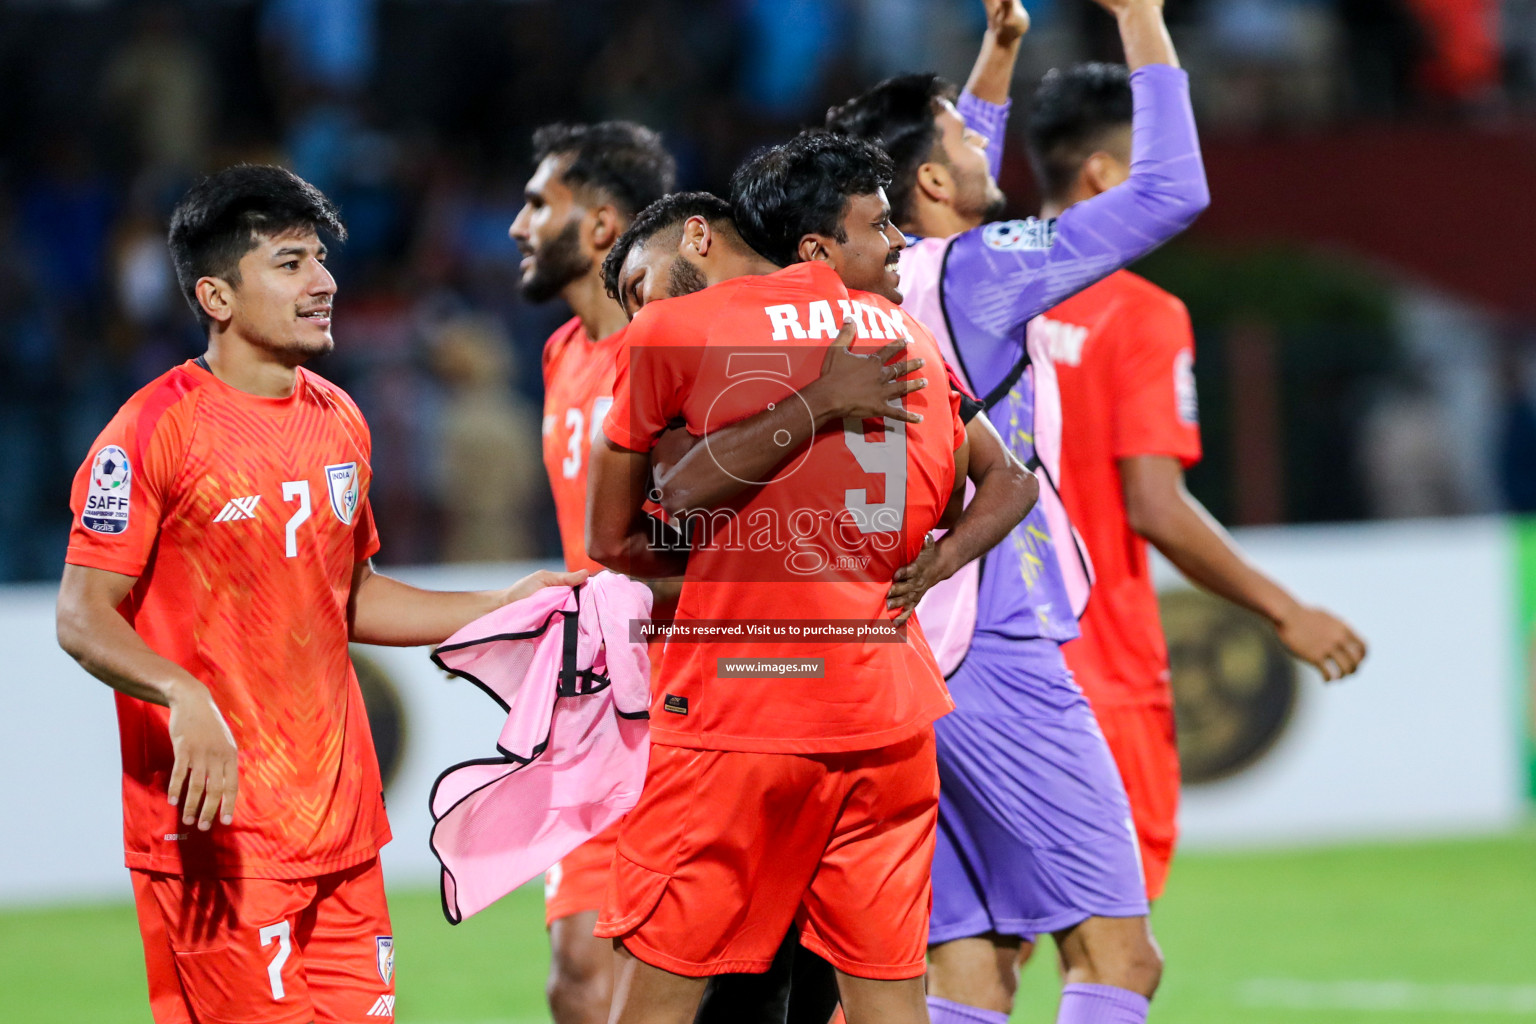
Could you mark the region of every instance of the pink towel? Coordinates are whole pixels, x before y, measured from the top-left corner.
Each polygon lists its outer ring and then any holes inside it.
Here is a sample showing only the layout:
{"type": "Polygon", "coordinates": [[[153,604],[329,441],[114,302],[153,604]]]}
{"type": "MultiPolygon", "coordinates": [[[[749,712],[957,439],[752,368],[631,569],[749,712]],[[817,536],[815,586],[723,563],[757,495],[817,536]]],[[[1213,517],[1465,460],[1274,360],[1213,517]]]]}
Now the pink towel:
{"type": "Polygon", "coordinates": [[[649,663],[645,644],[630,642],[630,621],[649,619],[652,594],[642,583],[604,571],[577,588],[549,587],[478,619],[449,638],[431,657],[440,667],[479,686],[508,713],[496,745],[500,755],[456,764],[442,773],[433,787],[431,848],[443,866],[442,895],[445,917],[456,924],[534,877],[626,814],[637,802],[648,762],[649,663]]]}

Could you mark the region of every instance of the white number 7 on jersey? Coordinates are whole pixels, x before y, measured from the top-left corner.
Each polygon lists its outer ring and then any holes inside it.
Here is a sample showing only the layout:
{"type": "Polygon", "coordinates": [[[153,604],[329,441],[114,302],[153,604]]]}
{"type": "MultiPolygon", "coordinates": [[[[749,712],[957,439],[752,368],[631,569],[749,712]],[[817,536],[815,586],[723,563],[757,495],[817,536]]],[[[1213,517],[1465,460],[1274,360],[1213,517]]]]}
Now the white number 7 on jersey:
{"type": "Polygon", "coordinates": [[[259,932],[260,945],[264,948],[276,940],[278,944],[277,954],[269,964],[267,970],[274,1001],[281,1001],[286,994],[281,974],[282,968],[291,953],[290,934],[290,925],[286,919],[275,924],[261,928],[259,932]]]}
{"type": "Polygon", "coordinates": [[[310,517],[311,509],[310,486],[307,480],[283,482],[282,487],[282,497],[285,502],[299,501],[300,507],[288,521],[285,528],[286,540],[286,556],[290,558],[297,556],[296,534],[298,527],[310,517]]]}

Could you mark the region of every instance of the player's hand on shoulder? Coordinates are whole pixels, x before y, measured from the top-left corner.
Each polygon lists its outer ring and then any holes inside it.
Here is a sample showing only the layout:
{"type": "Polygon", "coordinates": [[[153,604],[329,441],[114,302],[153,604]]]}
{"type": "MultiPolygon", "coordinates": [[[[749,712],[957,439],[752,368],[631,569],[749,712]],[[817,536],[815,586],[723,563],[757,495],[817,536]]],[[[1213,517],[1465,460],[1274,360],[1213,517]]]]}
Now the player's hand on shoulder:
{"type": "Polygon", "coordinates": [[[825,411],[830,418],[873,418],[888,417],[912,423],[921,423],[921,416],[904,409],[900,403],[902,398],[927,386],[926,378],[909,378],[926,364],[922,358],[905,359],[906,339],[891,342],[875,353],[865,354],[853,353],[850,348],[856,336],[856,322],[848,319],[826,352],[820,377],[802,392],[814,411],[825,411]]]}
{"type": "Polygon", "coordinates": [[[233,823],[238,791],[238,751],[233,735],[206,686],[191,677],[173,686],[169,702],[169,731],[174,757],[168,788],[168,802],[181,807],[180,817],[183,825],[194,825],[202,832],[210,829],[216,816],[223,825],[233,823]]]}
{"type": "Polygon", "coordinates": [[[1030,26],[1030,18],[1022,3],[1017,0],[984,0],[987,15],[988,31],[1003,45],[1010,45],[1026,34],[1030,26]]]}
{"type": "Polygon", "coordinates": [[[942,570],[942,559],[937,545],[930,534],[924,541],[923,547],[913,561],[897,570],[888,593],[887,609],[902,609],[894,621],[896,625],[904,624],[911,616],[925,593],[949,575],[942,570]]]}
{"type": "Polygon", "coordinates": [[[505,591],[503,604],[510,603],[525,598],[546,587],[555,586],[575,587],[584,582],[588,575],[587,569],[572,571],[539,570],[520,579],[505,591]]]}
{"type": "Polygon", "coordinates": [[[1295,657],[1315,666],[1327,681],[1336,681],[1354,673],[1366,657],[1367,646],[1348,624],[1327,610],[1299,604],[1277,624],[1278,636],[1295,657]]]}

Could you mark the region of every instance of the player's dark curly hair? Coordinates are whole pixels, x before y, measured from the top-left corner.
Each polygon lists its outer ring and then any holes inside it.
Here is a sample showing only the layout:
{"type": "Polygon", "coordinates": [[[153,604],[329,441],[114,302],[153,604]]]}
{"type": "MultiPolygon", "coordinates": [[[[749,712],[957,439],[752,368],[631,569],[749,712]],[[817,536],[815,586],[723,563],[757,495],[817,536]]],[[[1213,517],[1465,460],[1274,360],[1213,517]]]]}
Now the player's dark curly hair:
{"type": "Polygon", "coordinates": [[[848,201],[855,196],[871,194],[892,184],[892,160],[875,144],[850,136],[813,128],[785,143],[761,149],[748,158],[731,177],[731,203],[737,229],[745,240],[765,258],[783,267],[799,261],[798,244],[806,234],[819,234],[847,241],[842,222],[848,201]]]}
{"type": "Polygon", "coordinates": [[[258,244],[259,236],[273,237],[295,229],[323,230],[342,241],[347,233],[334,204],[318,189],[284,168],[266,165],[237,165],[204,178],[189,189],[172,211],[168,242],[181,291],[205,330],[213,323],[196,300],[195,283],[204,276],[219,277],[238,287],[240,281],[239,261],[258,244]]]}
{"type": "Polygon", "coordinates": [[[1027,125],[1026,143],[1030,161],[1040,189],[1047,199],[1062,199],[1068,192],[1086,160],[1102,147],[1108,134],[1133,123],[1133,99],[1128,68],[1122,65],[1094,62],[1048,71],[1033,97],[1027,125]]]}
{"type": "Polygon", "coordinates": [[[573,189],[588,189],[614,204],[627,220],[675,188],[676,162],[664,146],[658,133],[641,125],[626,121],[605,121],[591,124],[556,123],[539,128],[533,135],[534,160],[539,163],[550,156],[569,157],[561,174],[562,181],[573,189]]]}
{"type": "Polygon", "coordinates": [[[672,193],[652,203],[639,213],[610,249],[603,260],[602,271],[606,292],[616,300],[620,299],[620,276],[624,262],[634,248],[644,246],[657,236],[669,232],[680,241],[684,223],[694,216],[704,217],[714,228],[732,225],[732,212],[730,204],[712,193],[698,191],[672,193]]]}
{"type": "Polygon", "coordinates": [[[934,74],[907,74],[889,78],[840,106],[829,108],[826,118],[826,128],[871,141],[882,147],[893,163],[893,180],[888,197],[892,210],[892,219],[899,225],[908,223],[913,213],[913,196],[918,168],[928,162],[948,162],[941,144],[935,118],[944,100],[954,100],[958,91],[954,84],[934,74]]]}

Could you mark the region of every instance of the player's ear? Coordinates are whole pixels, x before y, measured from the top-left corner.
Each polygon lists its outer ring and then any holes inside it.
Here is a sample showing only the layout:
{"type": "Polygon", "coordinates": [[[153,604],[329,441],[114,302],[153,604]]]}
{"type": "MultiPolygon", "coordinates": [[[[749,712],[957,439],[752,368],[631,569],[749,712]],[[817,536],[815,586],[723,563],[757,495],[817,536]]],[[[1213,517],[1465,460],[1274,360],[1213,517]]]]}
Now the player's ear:
{"type": "Polygon", "coordinates": [[[701,216],[691,216],[685,222],[683,227],[682,248],[691,248],[701,256],[707,256],[713,241],[713,232],[707,219],[701,216]]]}
{"type": "Polygon", "coordinates": [[[1086,161],[1081,172],[1081,182],[1089,196],[1098,195],[1124,182],[1129,175],[1129,167],[1111,153],[1104,151],[1096,151],[1086,161]]]}
{"type": "Polygon", "coordinates": [[[807,262],[815,261],[832,262],[833,255],[827,245],[826,240],[822,235],[808,234],[801,238],[796,250],[797,255],[801,261],[807,262]]]}
{"type": "Polygon", "coordinates": [[[610,204],[605,204],[591,211],[592,220],[590,231],[590,238],[593,248],[599,252],[605,252],[612,247],[622,233],[622,227],[617,209],[610,204]]]}
{"type": "Polygon", "coordinates": [[[921,193],[934,202],[946,204],[952,200],[955,194],[953,177],[948,167],[939,162],[927,162],[918,167],[916,175],[916,184],[921,193]]]}
{"type": "Polygon", "coordinates": [[[205,276],[196,281],[195,294],[200,306],[209,318],[220,324],[228,323],[233,314],[234,287],[227,281],[219,277],[205,276]]]}
{"type": "Polygon", "coordinates": [[[619,210],[606,203],[587,214],[591,216],[591,227],[588,227],[587,235],[592,247],[600,252],[608,252],[624,232],[624,227],[619,220],[619,210]]]}

